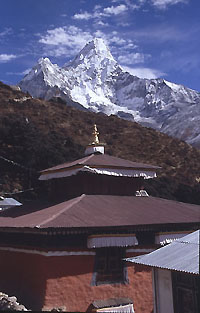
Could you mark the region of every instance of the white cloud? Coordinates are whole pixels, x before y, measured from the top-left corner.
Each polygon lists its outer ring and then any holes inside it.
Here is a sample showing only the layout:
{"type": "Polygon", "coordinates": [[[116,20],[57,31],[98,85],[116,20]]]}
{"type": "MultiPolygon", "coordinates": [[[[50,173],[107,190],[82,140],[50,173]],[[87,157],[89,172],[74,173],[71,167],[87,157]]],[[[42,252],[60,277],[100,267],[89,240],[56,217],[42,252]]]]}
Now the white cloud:
{"type": "Polygon", "coordinates": [[[150,57],[150,55],[144,54],[142,53],[136,52],[134,53],[128,53],[118,56],[118,60],[120,64],[130,65],[133,64],[144,63],[146,59],[150,57]]]}
{"type": "Polygon", "coordinates": [[[130,26],[130,23],[124,22],[120,22],[119,21],[118,26],[126,27],[130,26]]]}
{"type": "MultiPolygon", "coordinates": [[[[102,38],[108,46],[112,47],[117,46],[117,48],[115,51],[112,52],[118,52],[114,54],[119,54],[119,51],[122,51],[123,55],[125,55],[129,53],[130,49],[132,50],[138,48],[138,46],[130,39],[123,38],[117,31],[113,31],[107,34],[100,30],[96,30],[98,31],[94,32],[94,37],[102,38]]],[[[130,57],[129,55],[128,59],[130,57]]],[[[112,49],[114,50],[114,48],[112,49]]]]}
{"type": "Polygon", "coordinates": [[[99,7],[95,8],[97,7],[95,7],[93,12],[91,13],[87,12],[87,11],[79,13],[77,13],[71,18],[78,20],[88,20],[98,18],[100,18],[101,14],[102,15],[99,10],[99,7]]]}
{"type": "Polygon", "coordinates": [[[108,44],[108,39],[109,35],[107,35],[100,30],[98,30],[94,32],[94,36],[100,38],[102,38],[105,42],[106,43],[108,44]]]}
{"type": "Polygon", "coordinates": [[[78,13],[73,16],[74,19],[81,20],[88,20],[92,18],[94,18],[94,14],[89,13],[86,11],[82,13],[78,13]]]}
{"type": "Polygon", "coordinates": [[[75,53],[79,52],[87,42],[93,39],[93,37],[90,32],[83,31],[79,28],[74,26],[70,26],[68,27],[59,27],[54,29],[48,30],[47,30],[46,34],[41,36],[39,40],[39,43],[41,43],[48,47],[46,51],[47,54],[49,55],[58,57],[63,55],[70,56],[74,56],[75,53]]]}
{"type": "Polygon", "coordinates": [[[123,69],[135,76],[139,77],[140,78],[155,79],[161,77],[166,76],[166,73],[164,73],[156,69],[146,68],[141,68],[143,67],[137,68],[133,68],[125,66],[123,66],[123,69]]]}
{"type": "Polygon", "coordinates": [[[152,0],[152,4],[156,7],[160,9],[165,9],[168,7],[166,6],[175,5],[181,3],[186,3],[189,1],[187,0],[152,0]]]}
{"type": "MultiPolygon", "coordinates": [[[[133,3],[133,0],[123,0],[124,3],[127,4],[125,5],[129,7],[127,8],[136,9],[140,8],[140,5],[144,3],[146,0],[134,0],[135,3],[133,3]]],[[[118,3],[123,1],[122,0],[113,0],[110,2],[114,3],[118,3]]]]}
{"type": "Polygon", "coordinates": [[[109,26],[109,24],[104,22],[101,20],[99,20],[96,24],[100,26],[107,27],[109,26]]]}
{"type": "Polygon", "coordinates": [[[126,5],[122,4],[121,5],[108,7],[106,8],[104,8],[103,12],[107,15],[117,15],[123,13],[128,10],[128,7],[126,5]]]}
{"type": "Polygon", "coordinates": [[[95,37],[102,38],[105,42],[107,46],[111,48],[111,52],[117,60],[118,59],[119,63],[125,65],[131,65],[135,64],[144,63],[150,55],[137,52],[138,47],[130,38],[123,37],[119,32],[115,31],[106,33],[99,29],[94,32],[84,31],[80,28],[73,26],[68,27],[60,27],[48,30],[45,34],[41,35],[40,34],[39,43],[43,45],[43,55],[48,56],[61,57],[65,56],[66,60],[75,57],[78,52],[84,47],[86,43],[90,41],[95,37]]]}
{"type": "Polygon", "coordinates": [[[90,41],[95,37],[101,38],[105,41],[106,45],[110,46],[112,53],[117,57],[120,53],[119,61],[123,64],[131,64],[142,63],[146,59],[148,55],[144,55],[140,53],[133,53],[131,52],[139,47],[129,38],[123,37],[119,32],[115,31],[106,33],[99,29],[93,32],[85,31],[75,26],[71,26],[67,27],[65,26],[48,30],[43,34],[39,34],[39,42],[43,47],[43,55],[48,56],[61,57],[65,56],[67,60],[67,58],[75,57],[76,54],[84,47],[86,43],[90,41]]]}
{"type": "Polygon", "coordinates": [[[96,19],[98,20],[104,17],[108,17],[112,15],[118,15],[128,10],[128,8],[126,5],[122,4],[120,5],[103,8],[99,5],[96,5],[94,8],[92,13],[89,13],[88,11],[77,13],[73,16],[73,19],[80,20],[85,20],[96,19]]]}
{"type": "Polygon", "coordinates": [[[118,45],[126,45],[127,43],[128,42],[124,39],[117,36],[112,36],[114,37],[111,36],[109,40],[109,43],[112,43],[118,45]]]}
{"type": "Polygon", "coordinates": [[[73,54],[81,49],[87,42],[91,40],[95,37],[100,37],[104,39],[107,44],[126,45],[130,48],[134,48],[136,47],[133,42],[129,39],[125,39],[119,36],[118,32],[114,31],[108,34],[106,34],[100,30],[95,31],[94,33],[90,32],[84,31],[82,29],[75,26],[71,26],[67,27],[60,27],[49,30],[44,35],[40,35],[39,43],[43,44],[47,46],[51,46],[52,49],[56,48],[59,55],[64,54],[67,48],[68,47],[74,50],[70,52],[73,54]]]}
{"type": "Polygon", "coordinates": [[[99,5],[95,5],[94,10],[97,10],[101,8],[103,6],[99,5]]]}
{"type": "MultiPolygon", "coordinates": [[[[151,2],[152,5],[159,9],[165,9],[169,6],[175,5],[177,4],[184,3],[186,4],[190,1],[188,0],[141,0],[133,1],[136,3],[132,3],[132,1],[130,0],[124,0],[124,1],[126,5],[129,9],[139,9],[148,2],[151,2]]],[[[112,0],[113,3],[120,2],[122,2],[117,0],[112,0]]]]}
{"type": "Polygon", "coordinates": [[[0,33],[0,38],[10,35],[12,33],[12,29],[10,28],[6,28],[1,32],[0,33]]]}
{"type": "MultiPolygon", "coordinates": [[[[137,10],[141,8],[147,1],[148,0],[138,0],[137,3],[132,3],[132,1],[128,0],[124,0],[124,4],[114,5],[116,6],[113,5],[109,7],[104,7],[104,8],[100,5],[95,5],[92,12],[85,11],[83,12],[77,13],[71,18],[78,20],[85,20],[87,21],[91,19],[95,19],[100,20],[100,19],[112,16],[116,16],[120,14],[122,14],[130,10],[137,10]]],[[[152,5],[157,8],[160,9],[165,9],[169,6],[174,5],[181,3],[188,3],[189,0],[151,0],[152,5]]],[[[113,3],[115,3],[119,2],[118,0],[114,0],[113,3]]]]}
{"type": "Polygon", "coordinates": [[[10,61],[18,57],[16,56],[18,55],[10,54],[0,54],[0,63],[5,63],[10,61]]]}

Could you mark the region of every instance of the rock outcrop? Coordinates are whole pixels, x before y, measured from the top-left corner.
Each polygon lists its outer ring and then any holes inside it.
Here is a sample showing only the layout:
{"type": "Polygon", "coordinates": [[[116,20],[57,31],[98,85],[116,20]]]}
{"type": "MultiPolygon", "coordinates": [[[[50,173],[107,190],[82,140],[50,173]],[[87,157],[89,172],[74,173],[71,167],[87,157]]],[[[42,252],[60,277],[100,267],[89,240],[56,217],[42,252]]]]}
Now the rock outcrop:
{"type": "Polygon", "coordinates": [[[20,304],[17,302],[17,298],[14,296],[8,296],[7,294],[0,292],[0,311],[28,311],[28,309],[26,309],[24,305],[20,304]]]}

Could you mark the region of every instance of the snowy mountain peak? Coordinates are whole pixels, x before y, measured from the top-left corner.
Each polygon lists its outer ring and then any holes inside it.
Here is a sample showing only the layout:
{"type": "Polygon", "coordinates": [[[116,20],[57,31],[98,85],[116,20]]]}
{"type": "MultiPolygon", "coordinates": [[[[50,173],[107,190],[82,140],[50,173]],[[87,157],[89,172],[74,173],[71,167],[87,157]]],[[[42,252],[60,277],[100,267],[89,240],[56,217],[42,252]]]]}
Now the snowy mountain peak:
{"type": "Polygon", "coordinates": [[[101,62],[110,61],[116,63],[117,63],[114,59],[110,52],[109,48],[108,48],[103,39],[99,38],[94,38],[93,40],[87,43],[77,56],[76,56],[74,60],[67,64],[65,64],[64,68],[72,67],[76,67],[80,64],[86,63],[91,65],[95,65],[99,66],[101,62]]]}
{"type": "MultiPolygon", "coordinates": [[[[55,69],[59,69],[59,68],[57,64],[50,63],[52,62],[48,59],[50,58],[40,58],[37,63],[35,67],[38,68],[39,68],[44,71],[45,70],[54,71],[55,69]]],[[[46,73],[48,73],[47,71],[46,73]]]]}
{"type": "Polygon", "coordinates": [[[45,74],[46,72],[47,76],[50,70],[52,73],[52,68],[57,67],[57,65],[53,65],[49,59],[47,58],[40,58],[36,64],[31,70],[23,79],[24,81],[31,80],[36,76],[41,75],[41,73],[45,74]]]}
{"type": "Polygon", "coordinates": [[[136,121],[146,126],[154,128],[192,143],[200,142],[200,93],[180,85],[174,84],[162,79],[141,79],[123,70],[113,57],[103,39],[99,38],[95,38],[87,43],[75,58],[75,59],[61,68],[57,65],[52,63],[48,58],[41,58],[28,75],[23,78],[19,85],[23,91],[28,92],[34,97],[39,97],[47,100],[53,97],[60,97],[67,101],[72,103],[77,102],[89,110],[96,112],[102,112],[108,115],[115,114],[120,117],[136,121]],[[185,116],[187,116],[187,124],[185,121],[185,116]]]}
{"type": "Polygon", "coordinates": [[[108,47],[105,43],[103,39],[101,38],[94,38],[93,40],[88,43],[85,47],[85,50],[91,50],[95,51],[96,54],[105,58],[109,58],[113,59],[113,58],[108,47]]]}
{"type": "Polygon", "coordinates": [[[41,57],[38,61],[38,64],[47,64],[52,62],[48,59],[50,58],[44,57],[46,58],[41,57]]]}

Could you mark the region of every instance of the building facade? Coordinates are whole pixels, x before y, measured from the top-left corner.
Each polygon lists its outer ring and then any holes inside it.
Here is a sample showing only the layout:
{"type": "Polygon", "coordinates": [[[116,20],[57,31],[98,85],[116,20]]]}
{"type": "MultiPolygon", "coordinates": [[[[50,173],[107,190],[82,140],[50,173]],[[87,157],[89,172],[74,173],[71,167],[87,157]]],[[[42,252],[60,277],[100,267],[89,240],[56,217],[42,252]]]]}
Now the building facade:
{"type": "Polygon", "coordinates": [[[20,207],[11,208],[0,213],[0,290],[9,294],[13,294],[28,308],[38,310],[49,310],[55,307],[62,307],[67,311],[98,311],[149,313],[153,312],[152,279],[151,269],[144,265],[139,265],[125,262],[124,259],[148,253],[158,248],[163,241],[180,237],[200,227],[200,206],[192,205],[148,196],[142,188],[144,179],[153,179],[161,168],[152,165],[133,162],[104,154],[104,145],[99,142],[97,129],[94,128],[92,143],[86,149],[86,156],[76,161],[62,164],[41,172],[40,180],[48,184],[48,199],[25,204],[20,207]]]}

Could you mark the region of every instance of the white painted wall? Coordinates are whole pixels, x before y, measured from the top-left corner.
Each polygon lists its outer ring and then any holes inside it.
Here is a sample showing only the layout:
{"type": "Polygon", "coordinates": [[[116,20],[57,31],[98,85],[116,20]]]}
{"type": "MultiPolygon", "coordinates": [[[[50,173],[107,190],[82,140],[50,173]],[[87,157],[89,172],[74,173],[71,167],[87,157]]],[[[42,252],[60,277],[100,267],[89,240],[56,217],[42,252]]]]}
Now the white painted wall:
{"type": "Polygon", "coordinates": [[[153,269],[153,278],[154,298],[154,313],[174,313],[173,302],[173,296],[172,283],[171,272],[170,270],[158,269],[153,269]]]}
{"type": "Polygon", "coordinates": [[[85,151],[85,155],[89,155],[96,152],[100,152],[100,153],[104,154],[104,150],[105,150],[104,146],[88,146],[85,151]]]}

